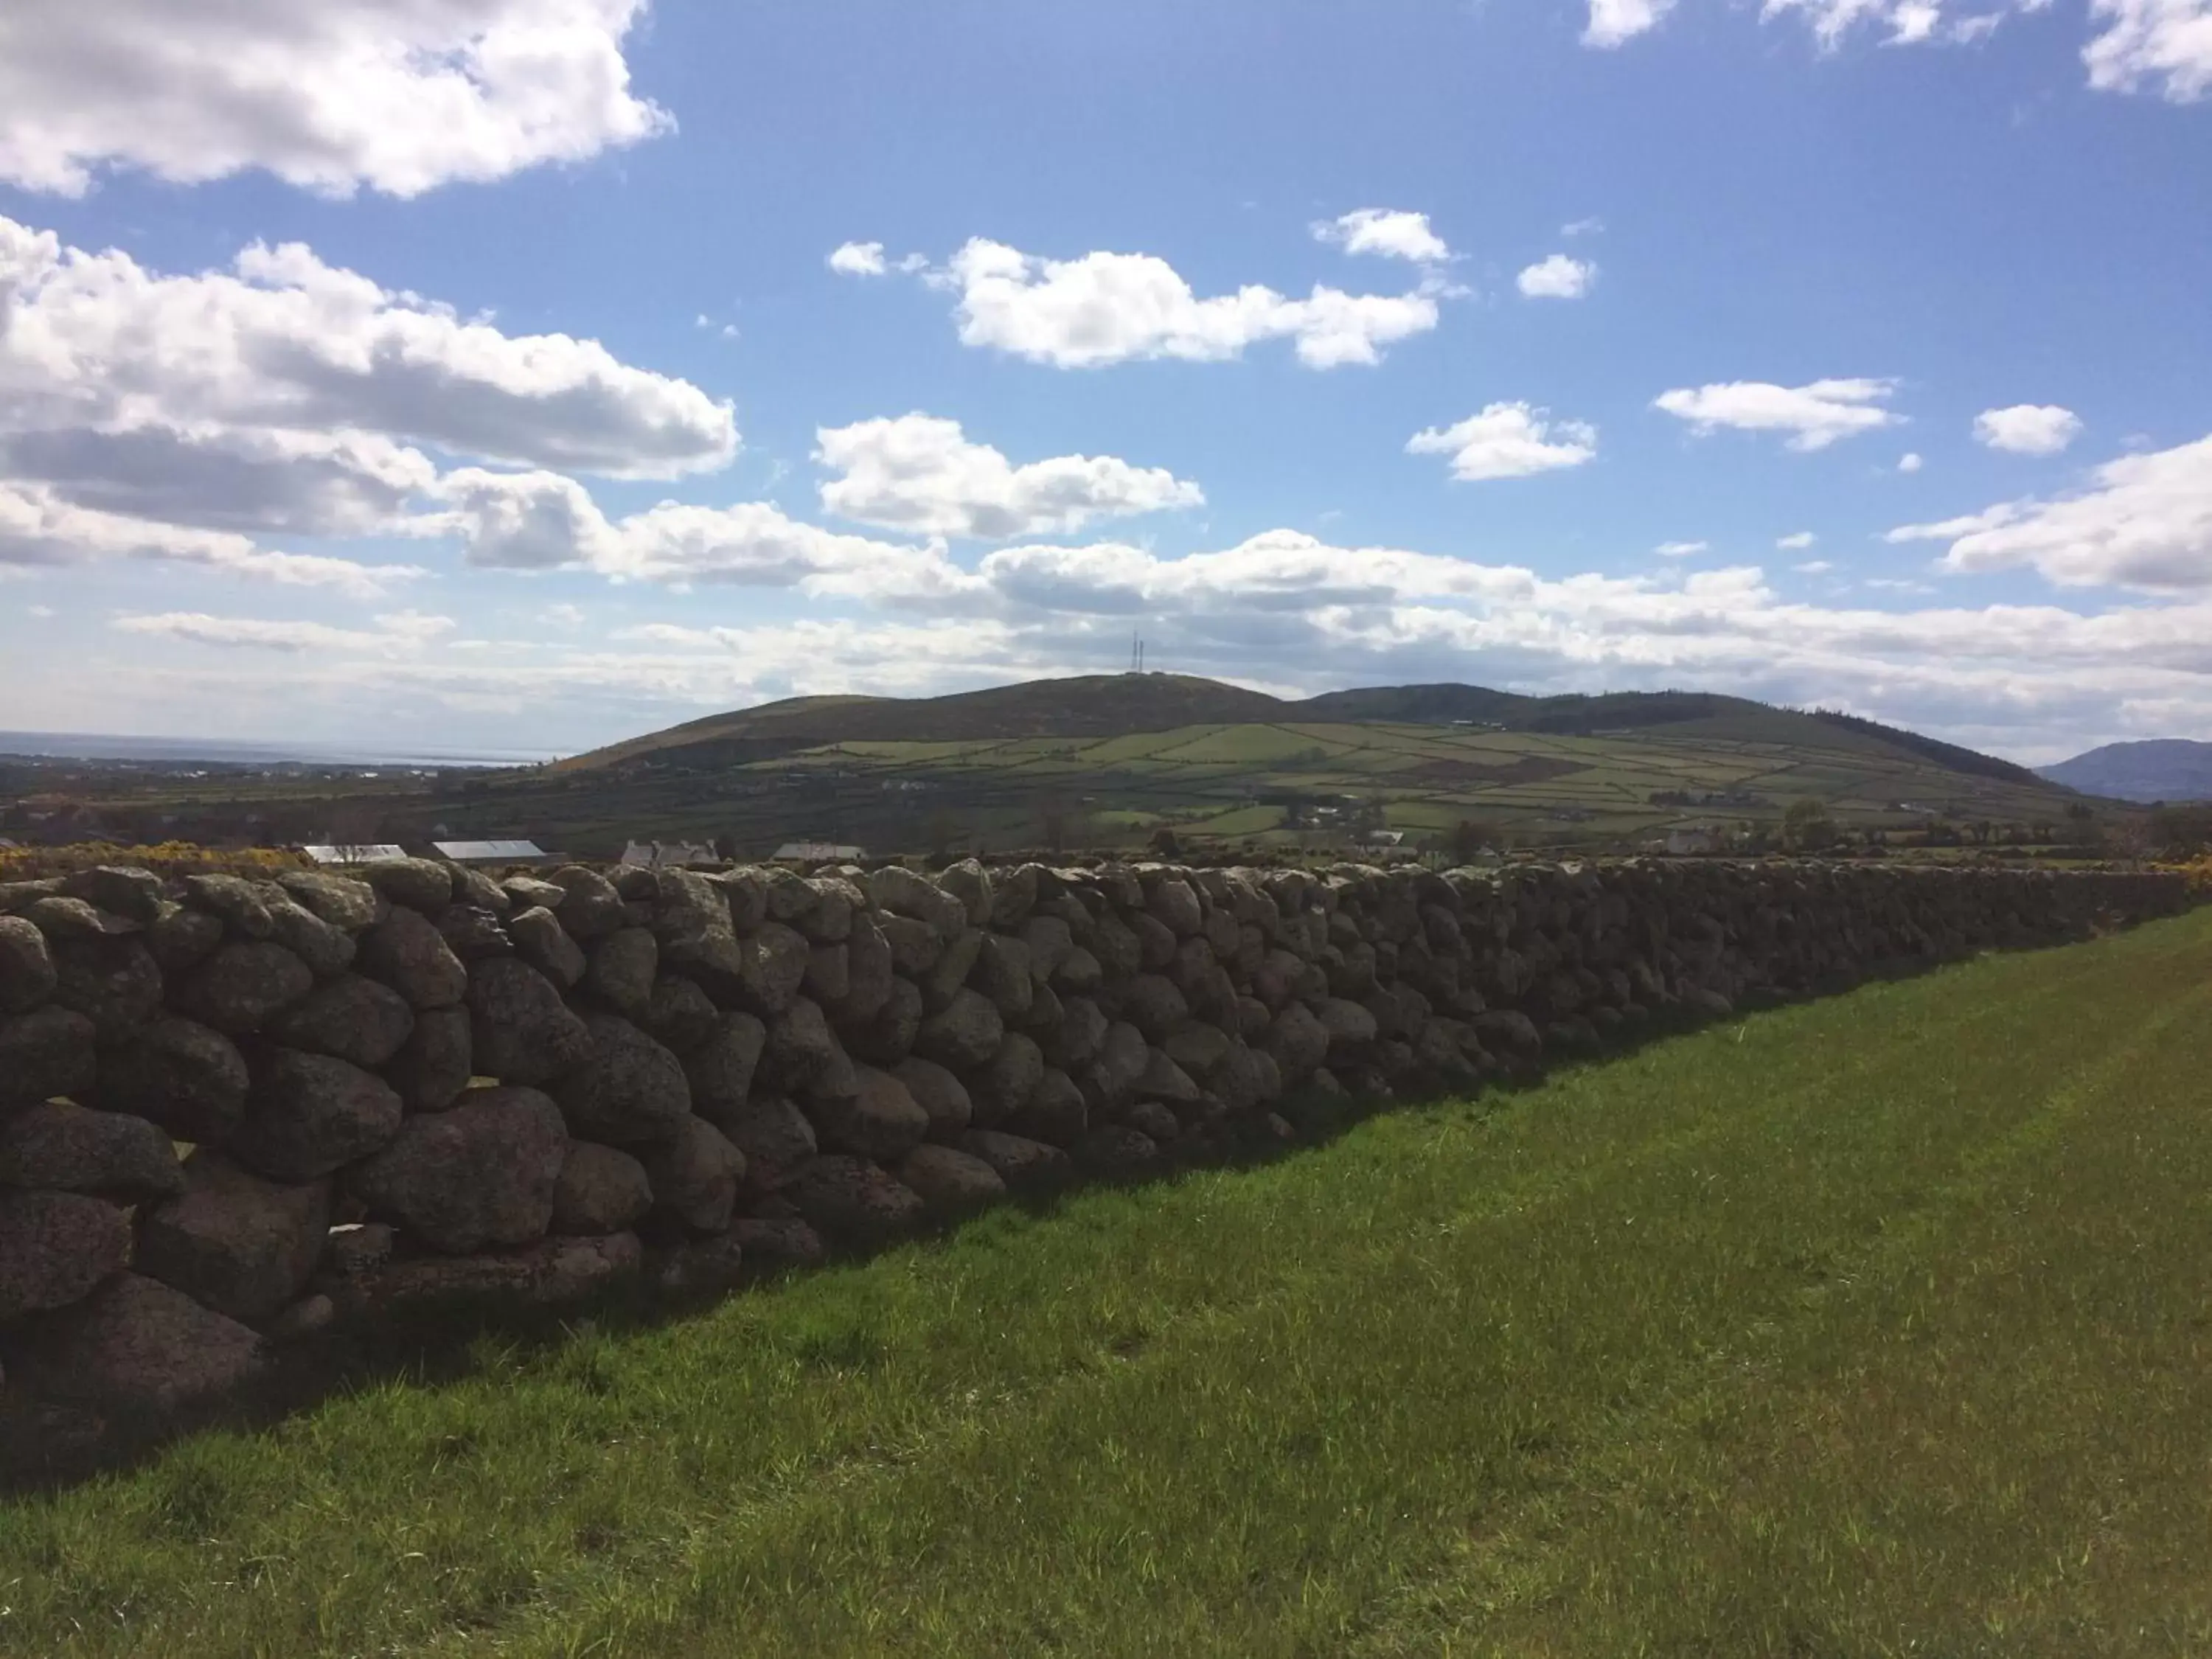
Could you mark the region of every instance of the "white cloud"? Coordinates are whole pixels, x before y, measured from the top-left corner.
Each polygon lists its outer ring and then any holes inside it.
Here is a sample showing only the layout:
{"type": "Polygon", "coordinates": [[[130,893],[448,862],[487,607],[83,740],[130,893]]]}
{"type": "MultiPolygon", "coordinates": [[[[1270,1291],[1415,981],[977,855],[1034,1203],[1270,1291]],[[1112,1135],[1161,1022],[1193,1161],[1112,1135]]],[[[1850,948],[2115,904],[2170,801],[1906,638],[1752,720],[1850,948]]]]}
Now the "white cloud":
{"type": "Polygon", "coordinates": [[[247,246],[229,270],[175,276],[145,270],[127,254],[65,249],[56,237],[0,216],[0,493],[6,495],[0,563],[122,556],[195,562],[286,581],[316,581],[364,593],[389,584],[397,568],[256,548],[254,534],[340,537],[420,533],[413,504],[434,493],[439,465],[426,451],[629,477],[662,477],[724,465],[738,447],[731,410],[689,383],[622,364],[597,343],[559,335],[518,337],[320,261],[303,246],[247,246]]]}
{"type": "Polygon", "coordinates": [[[1790,433],[1789,447],[1803,452],[1818,451],[1848,435],[1899,423],[1900,416],[1878,405],[1893,393],[1897,382],[1886,379],[1826,379],[1795,388],[1756,382],[1717,383],[1697,388],[1668,390],[1655,400],[1654,407],[1688,422],[1700,435],[1723,427],[1747,431],[1779,431],[1790,433]]]}
{"type": "Polygon", "coordinates": [[[1818,538],[1814,532],[1807,530],[1782,536],[1774,543],[1778,550],[1788,551],[1803,550],[1814,545],[1818,538]]]}
{"type": "Polygon", "coordinates": [[[2133,92],[2154,88],[2167,100],[2177,103],[2193,101],[2212,92],[2212,0],[2091,0],[2091,15],[2104,26],[2081,52],[2091,87],[2100,90],[2133,92]]]}
{"type": "Polygon", "coordinates": [[[867,276],[882,276],[887,271],[884,246],[880,241],[862,242],[848,241],[841,245],[828,256],[828,264],[830,270],[840,274],[867,276]]]}
{"type": "Polygon", "coordinates": [[[538,620],[544,625],[569,630],[581,627],[587,617],[580,606],[567,603],[557,603],[547,606],[538,614],[538,620]]]}
{"type": "Polygon", "coordinates": [[[1154,256],[1099,252],[1064,262],[1029,255],[1001,244],[975,238],[929,280],[960,293],[957,311],[961,341],[1062,368],[1090,368],[1138,360],[1171,358],[1213,362],[1236,358],[1254,343],[1289,338],[1303,364],[1317,368],[1377,362],[1385,346],[1436,327],[1441,285],[1432,282],[1401,295],[1355,295],[1318,284],[1305,300],[1291,300],[1264,286],[1249,285],[1233,294],[1200,300],[1169,263],[1154,256]]]}
{"type": "Polygon", "coordinates": [[[973,587],[972,580],[946,559],[940,545],[917,548],[842,534],[792,520],[772,504],[754,502],[714,508],[670,501],[610,521],[576,480],[552,472],[504,473],[464,468],[441,480],[439,493],[452,505],[442,526],[463,539],[467,563],[522,572],[581,568],[618,580],[798,588],[808,593],[894,600],[949,598],[973,587]]]}
{"type": "Polygon", "coordinates": [[[1796,573],[1811,575],[1829,574],[1834,568],[1832,562],[1816,559],[1798,563],[1791,567],[1796,573]]]}
{"type": "Polygon", "coordinates": [[[1908,452],[1901,457],[1897,464],[1897,471],[1907,474],[1916,473],[1923,470],[1924,464],[1923,457],[1917,453],[1908,452]]]}
{"type": "Polygon", "coordinates": [[[2164,451],[2123,457],[2096,468],[2093,488],[2053,501],[2013,501],[1938,524],[1902,526],[1887,533],[1891,542],[1928,539],[1950,542],[1941,565],[1951,572],[1981,572],[2027,565],[2060,586],[2119,586],[2154,592],[2212,591],[2212,436],[2164,451]]]}
{"type": "Polygon", "coordinates": [[[454,180],[493,180],[541,162],[579,161],[670,129],[667,114],[632,94],[622,44],[646,0],[102,0],[83,6],[48,0],[15,0],[0,11],[0,179],[32,190],[79,195],[103,166],[142,168],[171,182],[196,183],[256,168],[325,194],[346,195],[362,185],[405,198],[454,180]]]}
{"type": "Polygon", "coordinates": [[[1396,258],[1424,264],[1447,263],[1453,256],[1447,244],[1433,231],[1425,213],[1368,208],[1351,211],[1332,221],[1317,222],[1310,228],[1316,239],[1341,247],[1348,253],[1396,258]]]}
{"type": "Polygon", "coordinates": [[[1589,0],[1588,22],[1581,36],[1583,45],[1601,49],[1613,49],[1653,28],[1672,10],[1675,0],[1589,0]]]}
{"type": "Polygon", "coordinates": [[[1573,238],[1583,235],[1601,234],[1605,228],[1601,218],[1591,216],[1570,222],[1561,226],[1560,234],[1563,237],[1573,238]]]}
{"type": "Polygon", "coordinates": [[[55,237],[0,218],[0,427],[10,431],[168,429],[189,435],[230,427],[291,433],[295,443],[368,433],[486,459],[641,477],[666,477],[726,464],[738,445],[731,409],[685,381],[623,365],[598,343],[556,334],[519,337],[321,261],[302,244],[246,246],[230,271],[165,276],[143,270],[128,254],[61,249],[55,237]]]}
{"type": "Polygon", "coordinates": [[[1660,556],[1677,559],[1692,556],[1710,551],[1710,543],[1701,540],[1690,541],[1668,541],[1657,544],[1653,550],[1660,556]]]}
{"type": "Polygon", "coordinates": [[[1564,253],[1555,253],[1520,270],[1516,281],[1518,290],[1526,298],[1579,299],[1588,294],[1598,270],[1594,263],[1577,260],[1564,253]]]}
{"type": "Polygon", "coordinates": [[[178,639],[214,647],[297,653],[308,651],[403,653],[415,651],[455,628],[453,619],[409,611],[376,616],[374,630],[349,629],[309,621],[222,617],[195,612],[126,615],[115,618],[111,625],[123,632],[178,639]]]}
{"type": "Polygon", "coordinates": [[[2065,449],[2082,429],[2082,422],[2071,411],[2060,406],[2021,404],[1983,411],[1975,417],[1973,430],[1976,440],[1988,447],[2014,453],[2039,456],[2055,454],[2065,449]]]}
{"type": "Polygon", "coordinates": [[[1481,411],[1445,428],[1425,428],[1407,441],[1408,453],[1450,456],[1452,477],[1463,482],[1518,477],[1582,465],[1595,456],[1596,428],[1578,420],[1548,421],[1545,412],[1521,401],[1487,404],[1481,411]]]}
{"type": "Polygon", "coordinates": [[[0,569],[57,566],[109,558],[148,559],[206,568],[215,573],[289,586],[326,587],[356,599],[374,599],[396,586],[426,574],[418,566],[373,565],[331,556],[299,554],[258,548],[249,538],[237,533],[162,524],[73,505],[42,486],[21,486],[0,478],[0,569]]]}
{"type": "Polygon", "coordinates": [[[1097,520],[1204,505],[1200,489],[1161,468],[1139,468],[1114,457],[1063,456],[1014,467],[997,448],[968,441],[958,422],[916,413],[817,430],[817,460],[842,475],[820,486],[823,510],[850,520],[913,533],[999,539],[1021,536],[1070,533],[1097,520]]]}

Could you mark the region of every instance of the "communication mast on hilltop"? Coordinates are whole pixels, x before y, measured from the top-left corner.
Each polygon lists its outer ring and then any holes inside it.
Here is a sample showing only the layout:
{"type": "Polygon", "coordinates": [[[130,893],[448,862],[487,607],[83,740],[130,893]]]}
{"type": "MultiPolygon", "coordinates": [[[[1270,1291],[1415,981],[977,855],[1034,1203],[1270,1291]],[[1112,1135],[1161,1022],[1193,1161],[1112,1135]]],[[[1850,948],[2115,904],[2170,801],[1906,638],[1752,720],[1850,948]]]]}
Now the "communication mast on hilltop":
{"type": "Polygon", "coordinates": [[[1133,633],[1133,644],[1128,672],[1139,675],[1145,672],[1145,644],[1140,633],[1133,633]]]}

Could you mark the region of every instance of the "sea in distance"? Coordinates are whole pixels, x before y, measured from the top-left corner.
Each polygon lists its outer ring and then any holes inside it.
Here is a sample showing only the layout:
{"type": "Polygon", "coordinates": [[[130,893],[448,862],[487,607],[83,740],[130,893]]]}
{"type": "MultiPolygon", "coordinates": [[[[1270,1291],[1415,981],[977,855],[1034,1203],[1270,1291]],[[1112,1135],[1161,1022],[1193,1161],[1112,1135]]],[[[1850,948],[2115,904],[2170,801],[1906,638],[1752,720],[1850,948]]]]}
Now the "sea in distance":
{"type": "Polygon", "coordinates": [[[545,751],[448,750],[432,748],[358,749],[343,745],[240,741],[220,738],[0,731],[0,757],[148,763],[163,765],[185,765],[196,762],[234,765],[292,765],[353,768],[513,767],[541,763],[555,757],[545,751]]]}

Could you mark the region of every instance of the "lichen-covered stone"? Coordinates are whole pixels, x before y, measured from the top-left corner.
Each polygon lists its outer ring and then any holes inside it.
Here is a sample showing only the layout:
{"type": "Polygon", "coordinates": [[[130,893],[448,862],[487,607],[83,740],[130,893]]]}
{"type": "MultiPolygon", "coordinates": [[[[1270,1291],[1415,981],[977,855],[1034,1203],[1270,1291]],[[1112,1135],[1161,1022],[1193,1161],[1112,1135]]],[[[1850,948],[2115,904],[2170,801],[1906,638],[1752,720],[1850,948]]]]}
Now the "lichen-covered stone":
{"type": "Polygon", "coordinates": [[[470,984],[469,970],[430,919],[415,908],[395,906],[385,918],[361,934],[356,963],[359,971],[392,988],[418,1010],[452,1006],[462,1001],[470,984]]]}
{"type": "Polygon", "coordinates": [[[268,939],[271,931],[265,896],[270,890],[267,884],[220,872],[187,875],[181,883],[187,901],[194,907],[219,917],[234,933],[252,939],[268,939]]]}
{"type": "Polygon", "coordinates": [[[383,1070],[386,1080],[398,1091],[409,1111],[440,1111],[452,1104],[468,1086],[473,1073],[471,1018],[465,1008],[450,1007],[424,1011],[416,1014],[410,1034],[383,1070]]]}
{"type": "Polygon", "coordinates": [[[550,872],[550,883],[562,889],[565,897],[557,908],[561,925],[573,938],[588,941],[623,924],[623,900],[608,878],[584,866],[567,865],[550,872]]]}
{"type": "Polygon", "coordinates": [[[0,1108],[65,1095],[75,1096],[91,1089],[97,1073],[96,1030],[91,1018],[72,1010],[51,1003],[23,1014],[0,1019],[0,1108]]]}
{"type": "Polygon", "coordinates": [[[19,1368],[31,1390],[46,1398],[88,1403],[113,1413],[157,1419],[234,1394],[264,1370],[267,1355],[262,1340],[252,1330],[166,1285],[136,1273],[123,1273],[43,1328],[19,1368]]]}
{"type": "Polygon", "coordinates": [[[144,942],[133,935],[69,939],[58,944],[54,952],[58,979],[52,996],[54,1002],[88,1016],[103,1042],[124,1041],[137,1029],[157,1016],[163,996],[163,976],[144,942]]]}
{"type": "Polygon", "coordinates": [[[954,1217],[1004,1198],[1007,1190],[1005,1182],[988,1162],[951,1146],[932,1143],[915,1147],[896,1165],[899,1181],[920,1196],[930,1215],[941,1218],[954,1217]]]}
{"type": "Polygon", "coordinates": [[[549,1097],[532,1088],[502,1087],[477,1090],[449,1110],[410,1117],[384,1148],[346,1172],[347,1187],[369,1206],[372,1215],[397,1223],[403,1234],[451,1255],[527,1243],[547,1231],[568,1142],[561,1112],[549,1097]]]}
{"type": "Polygon", "coordinates": [[[682,1061],[696,1110],[714,1119],[743,1108],[750,1095],[766,1040],[766,1027],[757,1017],[747,1012],[721,1014],[708,1040],[682,1061]]]}
{"type": "Polygon", "coordinates": [[[831,1151],[851,1152],[887,1163],[895,1161],[924,1140],[931,1128],[931,1119],[896,1076],[870,1067],[856,1068],[855,1087],[852,1095],[816,1099],[809,1111],[823,1145],[831,1151]]]}
{"type": "Polygon", "coordinates": [[[199,965],[221,945],[225,933],[221,918],[181,904],[164,902],[143,934],[147,946],[167,980],[173,981],[199,965]]]}
{"type": "Polygon", "coordinates": [[[296,954],[265,939],[228,941],[182,981],[173,997],[174,1006],[186,1015],[226,1035],[238,1036],[258,1031],[278,1012],[305,997],[314,988],[313,974],[296,954]]]}
{"type": "Polygon", "coordinates": [[[155,1199],[180,1191],[185,1180],[169,1137],[149,1121],[126,1114],[91,1109],[67,1102],[48,1100],[0,1117],[0,1187],[46,1188],[109,1196],[128,1203],[155,1199]]]}
{"type": "Polygon", "coordinates": [[[641,1149],[641,1159],[649,1177],[656,1214],[697,1235],[724,1231],[732,1218],[737,1191],[747,1171],[744,1153],[713,1125],[696,1115],[686,1118],[672,1135],[641,1149]]]}
{"type": "Polygon", "coordinates": [[[923,1020],[915,1039],[915,1052],[962,1073],[985,1064],[996,1054],[1005,1036],[1004,1021],[994,1004],[978,992],[963,988],[952,997],[943,1011],[923,1020]]]}
{"type": "Polygon", "coordinates": [[[309,1182],[377,1151],[398,1132],[404,1110],[398,1095],[378,1076],[335,1057],[279,1048],[258,1063],[242,1122],[228,1141],[228,1149],[244,1164],[274,1180],[295,1183],[309,1182]]]}
{"type": "Polygon", "coordinates": [[[1058,1147],[1011,1133],[988,1129],[972,1129],[963,1133],[957,1142],[957,1149],[976,1158],[992,1168],[1012,1192],[1048,1191],[1066,1184],[1073,1177],[1074,1167],[1068,1152],[1058,1147]]]}
{"type": "Polygon", "coordinates": [[[104,1109],[148,1119],[174,1139],[198,1145],[221,1143],[235,1129],[243,1115],[249,1083],[247,1065],[235,1045],[222,1033],[191,1020],[170,1016],[144,1027],[130,1042],[100,1054],[93,1102],[104,1109]]]}
{"type": "Polygon", "coordinates": [[[19,916],[0,915],[0,1015],[25,1012],[49,998],[57,982],[57,971],[45,936],[33,923],[19,916]]]}
{"type": "Polygon", "coordinates": [[[74,872],[63,878],[61,895],[87,901],[99,909],[144,925],[153,921],[165,900],[160,877],[142,868],[105,866],[74,872]]]}
{"type": "Polygon", "coordinates": [[[775,1095],[754,1097],[736,1110],[718,1115],[712,1121],[746,1158],[745,1189],[755,1194],[770,1193],[785,1185],[799,1167],[821,1150],[813,1124],[793,1101],[775,1095]]]}
{"type": "Polygon", "coordinates": [[[623,927],[600,938],[591,948],[584,983],[588,989],[616,1009],[635,1018],[651,999],[659,963],[659,945],[651,929],[623,927]]]}
{"type": "Polygon", "coordinates": [[[684,1066],[674,1054],[620,1016],[595,1012],[585,1021],[586,1059],[557,1076],[550,1088],[573,1135],[621,1146],[659,1139],[675,1133],[692,1113],[692,1100],[684,1066]]]}
{"type": "Polygon", "coordinates": [[[510,1083],[536,1085],[550,1083],[578,1071],[591,1059],[592,1036],[585,1021],[568,1007],[552,982],[517,957],[494,957],[477,962],[468,969],[467,1001],[471,1012],[474,1063],[479,1073],[510,1083]]]}
{"type": "Polygon", "coordinates": [[[689,1056],[714,1038],[719,1030],[722,1016],[711,1000],[692,980],[664,972],[656,978],[644,1007],[636,1017],[637,1023],[658,1041],[681,1055],[689,1056]]]}
{"type": "Polygon", "coordinates": [[[450,867],[433,860],[417,858],[380,860],[362,866],[362,878],[392,903],[431,916],[453,901],[453,881],[450,867]]]}
{"type": "Polygon", "coordinates": [[[299,956],[319,980],[342,975],[350,967],[358,949],[354,934],[325,920],[281,890],[270,890],[266,901],[272,939],[299,956]]]}
{"type": "Polygon", "coordinates": [[[949,1142],[970,1125],[974,1106],[968,1089],[952,1072],[938,1063],[918,1057],[909,1057],[891,1067],[891,1073],[902,1083],[928,1120],[927,1138],[949,1142]]]}
{"type": "Polygon", "coordinates": [[[324,983],[302,1001],[283,1012],[270,1024],[270,1036],[288,1047],[336,1056],[370,1070],[383,1067],[404,1047],[416,1025],[416,1014],[404,997],[386,985],[358,975],[349,975],[324,983]]]}
{"type": "Polygon", "coordinates": [[[626,1231],[645,1218],[653,1206],[653,1194],[645,1165],[626,1151],[588,1141],[569,1141],[555,1190],[550,1230],[560,1234],[599,1235],[626,1231]]]}
{"type": "Polygon", "coordinates": [[[136,1270],[181,1290],[207,1306],[241,1321],[258,1322],[274,1314],[300,1295],[313,1273],[325,1245],[331,1208],[328,1180],[283,1184],[256,1176],[222,1153],[202,1148],[185,1162],[183,1193],[152,1209],[141,1222],[136,1270]]]}
{"type": "Polygon", "coordinates": [[[376,922],[386,906],[374,888],[364,881],[317,872],[291,871],[278,875],[276,883],[298,902],[322,920],[350,933],[358,933],[376,922]]]}
{"type": "Polygon", "coordinates": [[[506,923],[507,932],[520,957],[565,990],[579,983],[586,970],[586,959],[582,948],[561,925],[554,910],[536,905],[512,914],[506,923]]]}
{"type": "Polygon", "coordinates": [[[100,1199],[75,1193],[0,1189],[0,1322],[75,1303],[91,1293],[100,1282],[125,1267],[131,1259],[132,1236],[128,1214],[122,1209],[100,1199]]]}
{"type": "Polygon", "coordinates": [[[925,1218],[926,1209],[921,1197],[870,1160],[844,1155],[823,1155],[810,1161],[797,1171],[783,1192],[810,1224],[833,1238],[861,1245],[882,1243],[909,1229],[925,1218]]]}

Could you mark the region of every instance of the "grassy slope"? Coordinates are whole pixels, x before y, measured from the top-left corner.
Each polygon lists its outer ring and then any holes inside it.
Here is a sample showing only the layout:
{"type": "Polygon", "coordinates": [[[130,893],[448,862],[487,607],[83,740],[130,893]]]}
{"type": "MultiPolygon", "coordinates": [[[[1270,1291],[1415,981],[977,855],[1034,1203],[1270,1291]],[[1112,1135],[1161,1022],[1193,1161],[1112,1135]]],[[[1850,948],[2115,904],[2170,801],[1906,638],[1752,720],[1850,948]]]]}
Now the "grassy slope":
{"type": "Polygon", "coordinates": [[[945,1243],[801,1279],[656,1331],[586,1334],[546,1350],[482,1344],[477,1373],[456,1384],[371,1388],[262,1436],[207,1435],[132,1474],[0,1509],[0,1649],[23,1653],[934,1653],[2078,1655],[2197,1651],[2212,1643],[2212,1336],[2211,911],[2087,947],[1999,959],[1757,1018],[1559,1076],[1539,1091],[1392,1114],[1277,1166],[1077,1199],[1054,1217],[994,1214],[945,1243]]]}

